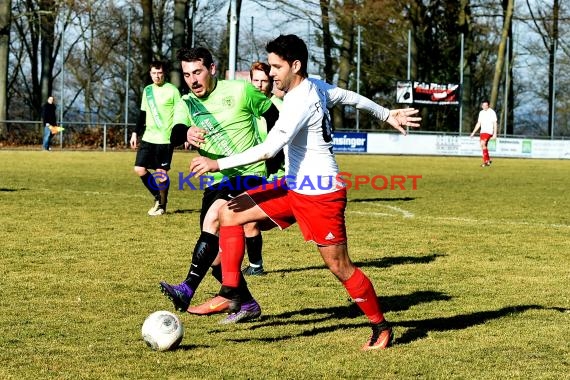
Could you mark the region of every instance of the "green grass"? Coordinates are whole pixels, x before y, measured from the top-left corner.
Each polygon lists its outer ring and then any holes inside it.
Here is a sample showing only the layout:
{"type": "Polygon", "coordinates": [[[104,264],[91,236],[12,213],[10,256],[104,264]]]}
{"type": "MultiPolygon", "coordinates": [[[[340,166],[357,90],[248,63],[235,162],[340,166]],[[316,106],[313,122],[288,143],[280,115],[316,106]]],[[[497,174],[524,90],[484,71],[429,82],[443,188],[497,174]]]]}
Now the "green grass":
{"type": "MultiPolygon", "coordinates": [[[[3,243],[0,258],[0,379],[316,379],[399,378],[432,379],[570,379],[570,256],[570,161],[496,159],[491,168],[479,168],[479,158],[363,156],[339,156],[340,168],[355,175],[422,175],[415,189],[377,191],[369,186],[350,190],[347,217],[351,258],[371,277],[389,319],[395,326],[395,346],[382,352],[359,352],[369,333],[366,319],[354,311],[343,288],[325,268],[313,245],[303,242],[297,227],[264,233],[264,258],[268,276],[249,279],[250,287],[265,311],[261,321],[234,326],[218,325],[219,317],[180,315],[187,332],[179,350],[159,354],[148,349],[139,335],[142,322],[152,311],[172,308],[156,287],[159,280],[178,282],[185,276],[197,234],[201,192],[172,190],[167,216],[152,219],[145,214],[152,203],[132,169],[135,153],[0,151],[0,237],[3,243]]],[[[208,275],[193,302],[197,304],[215,294],[219,285],[208,275]]],[[[188,172],[188,162],[194,153],[176,152],[172,173],[188,172]]]]}

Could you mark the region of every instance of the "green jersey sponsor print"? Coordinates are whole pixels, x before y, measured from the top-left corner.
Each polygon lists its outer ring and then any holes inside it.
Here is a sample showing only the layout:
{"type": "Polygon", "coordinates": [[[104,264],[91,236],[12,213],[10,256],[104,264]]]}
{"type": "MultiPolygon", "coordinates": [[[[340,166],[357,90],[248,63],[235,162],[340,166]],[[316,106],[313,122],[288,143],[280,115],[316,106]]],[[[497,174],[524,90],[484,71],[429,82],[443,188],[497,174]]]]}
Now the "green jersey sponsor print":
{"type": "MultiPolygon", "coordinates": [[[[174,124],[193,125],[206,130],[205,142],[201,146],[199,150],[200,155],[213,159],[230,156],[244,151],[260,143],[260,139],[255,120],[271,107],[272,102],[267,97],[248,82],[239,80],[219,80],[214,91],[206,97],[198,98],[192,93],[183,96],[182,100],[176,108],[174,118],[174,124]]],[[[211,184],[218,183],[228,177],[253,175],[266,176],[265,162],[258,162],[215,173],[206,174],[213,177],[211,184]]]]}

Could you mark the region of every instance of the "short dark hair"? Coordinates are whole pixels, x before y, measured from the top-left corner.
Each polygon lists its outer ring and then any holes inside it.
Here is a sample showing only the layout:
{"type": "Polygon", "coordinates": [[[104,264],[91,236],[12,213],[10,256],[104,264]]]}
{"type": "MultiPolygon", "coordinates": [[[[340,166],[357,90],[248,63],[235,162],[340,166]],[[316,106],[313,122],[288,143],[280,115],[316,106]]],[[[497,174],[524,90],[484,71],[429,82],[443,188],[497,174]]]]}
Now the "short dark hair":
{"type": "Polygon", "coordinates": [[[481,103],[481,104],[485,103],[490,104],[490,101],[487,99],[483,99],[481,103]]]}
{"type": "Polygon", "coordinates": [[[213,60],[212,55],[208,49],[201,47],[189,48],[183,47],[177,51],[177,59],[180,61],[191,62],[198,61],[202,61],[204,66],[209,67],[213,64],[213,60]]]}
{"type": "Polygon", "coordinates": [[[156,61],[152,61],[149,66],[149,70],[154,68],[157,69],[162,69],[163,71],[167,71],[167,63],[163,61],[155,60],[156,61]]]}
{"type": "Polygon", "coordinates": [[[267,53],[273,53],[279,56],[291,65],[296,60],[300,61],[301,65],[300,74],[305,77],[308,76],[307,68],[308,58],[308,50],[304,41],[296,35],[290,34],[288,35],[282,35],[267,43],[266,48],[267,53]]]}

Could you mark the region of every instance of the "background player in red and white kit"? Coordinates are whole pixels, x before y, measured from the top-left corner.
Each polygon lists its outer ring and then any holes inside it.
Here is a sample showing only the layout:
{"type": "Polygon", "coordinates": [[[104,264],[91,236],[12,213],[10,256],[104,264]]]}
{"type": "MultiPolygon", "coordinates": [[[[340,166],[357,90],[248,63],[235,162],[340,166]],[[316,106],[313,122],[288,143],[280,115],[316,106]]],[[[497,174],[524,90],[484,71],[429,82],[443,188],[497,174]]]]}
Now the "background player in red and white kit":
{"type": "Polygon", "coordinates": [[[491,138],[496,140],[497,134],[497,117],[495,111],[491,108],[488,100],[484,100],[481,104],[482,109],[479,113],[477,123],[471,135],[472,138],[480,127],[480,143],[482,151],[483,161],[481,167],[490,166],[492,161],[491,162],[488,150],[488,143],[491,138]]]}
{"type": "Polygon", "coordinates": [[[222,294],[237,304],[232,309],[238,310],[239,300],[235,293],[240,280],[240,266],[244,256],[244,241],[243,224],[253,221],[283,229],[297,221],[306,241],[315,242],[326,265],[345,287],[349,294],[371,322],[373,332],[363,349],[383,349],[390,345],[393,338],[392,329],[384,317],[372,284],[366,275],[352,263],[348,255],[344,213],[346,205],[346,189],[341,179],[337,178],[339,171],[332,149],[332,135],[329,108],[338,103],[351,104],[390,124],[404,134],[403,126],[417,127],[420,118],[411,116],[418,112],[413,109],[407,109],[390,111],[357,94],[308,77],[307,70],[308,51],[304,41],[294,35],[282,35],[266,45],[272,75],[275,87],[286,92],[279,119],[264,142],[239,154],[215,160],[204,157],[193,158],[190,170],[198,175],[269,158],[283,148],[285,153],[287,183],[282,185],[270,183],[249,191],[229,201],[220,211],[220,244],[223,278],[222,294]]]}

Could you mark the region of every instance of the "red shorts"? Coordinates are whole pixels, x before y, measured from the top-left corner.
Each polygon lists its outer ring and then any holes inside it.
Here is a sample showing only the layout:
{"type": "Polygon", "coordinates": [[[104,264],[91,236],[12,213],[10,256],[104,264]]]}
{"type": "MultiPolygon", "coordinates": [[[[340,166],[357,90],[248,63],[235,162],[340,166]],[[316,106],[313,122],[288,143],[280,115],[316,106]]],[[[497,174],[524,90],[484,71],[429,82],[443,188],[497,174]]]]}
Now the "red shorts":
{"type": "Polygon", "coordinates": [[[492,134],[485,133],[481,133],[480,136],[480,140],[486,141],[487,142],[492,138],[492,134]]]}
{"type": "Polygon", "coordinates": [[[280,229],[285,229],[297,221],[305,241],[312,241],[319,245],[329,246],[343,244],[347,242],[344,212],[346,207],[346,189],[344,188],[331,193],[319,195],[306,195],[297,193],[282,186],[277,186],[273,183],[268,183],[246,192],[252,199],[280,229]]]}

